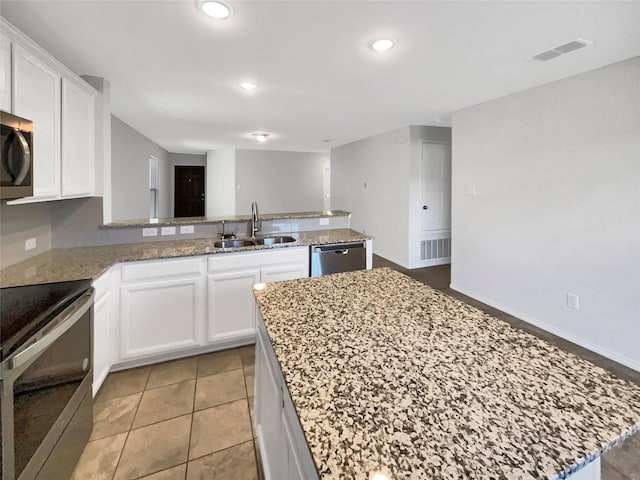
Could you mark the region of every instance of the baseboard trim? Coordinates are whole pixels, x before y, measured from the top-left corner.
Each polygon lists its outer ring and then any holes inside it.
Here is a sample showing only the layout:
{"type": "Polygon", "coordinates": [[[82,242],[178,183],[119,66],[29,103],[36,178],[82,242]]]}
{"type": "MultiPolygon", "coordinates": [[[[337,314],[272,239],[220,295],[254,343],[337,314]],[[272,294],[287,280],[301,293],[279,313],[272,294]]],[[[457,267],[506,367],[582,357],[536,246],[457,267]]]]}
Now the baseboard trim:
{"type": "Polygon", "coordinates": [[[607,349],[559,328],[509,307],[477,293],[459,286],[451,282],[450,288],[456,291],[520,319],[535,326],[571,342],[608,358],[634,370],[640,372],[640,362],[635,360],[611,351],[607,349]]]}

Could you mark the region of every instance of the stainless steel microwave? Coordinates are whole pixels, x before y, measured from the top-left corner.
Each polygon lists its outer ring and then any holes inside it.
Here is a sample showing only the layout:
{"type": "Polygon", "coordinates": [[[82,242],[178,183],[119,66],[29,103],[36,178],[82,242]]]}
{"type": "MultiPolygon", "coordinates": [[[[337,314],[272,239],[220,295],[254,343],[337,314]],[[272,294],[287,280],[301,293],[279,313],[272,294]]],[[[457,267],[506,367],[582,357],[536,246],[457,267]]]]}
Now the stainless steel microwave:
{"type": "Polygon", "coordinates": [[[0,138],[1,142],[0,149],[0,199],[14,199],[33,195],[33,122],[0,110],[0,138]]]}

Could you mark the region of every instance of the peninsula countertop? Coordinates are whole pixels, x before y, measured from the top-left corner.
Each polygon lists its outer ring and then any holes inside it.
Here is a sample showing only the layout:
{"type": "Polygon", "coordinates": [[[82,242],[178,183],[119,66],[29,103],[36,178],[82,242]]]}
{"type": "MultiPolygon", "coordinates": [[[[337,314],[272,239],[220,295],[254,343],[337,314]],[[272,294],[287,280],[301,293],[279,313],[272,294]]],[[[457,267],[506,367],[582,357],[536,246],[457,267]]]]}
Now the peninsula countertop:
{"type": "Polygon", "coordinates": [[[326,230],[293,232],[296,243],[272,245],[258,245],[224,249],[215,247],[214,242],[219,238],[207,238],[184,240],[148,242],[129,244],[53,249],[13,265],[0,270],[0,286],[4,287],[85,279],[95,279],[116,263],[213,254],[225,254],[235,252],[331,243],[339,243],[370,240],[372,237],[350,229],[332,229],[326,230]]]}
{"type": "Polygon", "coordinates": [[[393,479],[517,479],[562,478],[579,470],[640,428],[640,387],[611,375],[605,370],[391,269],[375,269],[267,284],[253,291],[321,479],[367,479],[372,471],[383,471],[393,479]]]}

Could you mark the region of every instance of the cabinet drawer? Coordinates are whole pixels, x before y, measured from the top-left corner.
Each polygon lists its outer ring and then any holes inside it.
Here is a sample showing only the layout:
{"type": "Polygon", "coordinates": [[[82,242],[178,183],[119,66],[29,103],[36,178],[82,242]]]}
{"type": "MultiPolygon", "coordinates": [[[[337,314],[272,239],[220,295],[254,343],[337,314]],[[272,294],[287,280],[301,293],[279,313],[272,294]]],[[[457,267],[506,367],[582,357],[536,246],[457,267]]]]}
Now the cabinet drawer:
{"type": "Polygon", "coordinates": [[[211,255],[208,261],[208,273],[218,273],[225,270],[251,267],[254,268],[259,268],[290,263],[304,263],[308,262],[309,252],[309,247],[305,246],[297,247],[285,247],[246,252],[228,253],[211,255]]]}
{"type": "Polygon", "coordinates": [[[122,282],[132,282],[145,279],[154,279],[162,277],[187,276],[192,275],[200,275],[203,262],[202,257],[185,259],[141,262],[122,265],[122,282]]]}

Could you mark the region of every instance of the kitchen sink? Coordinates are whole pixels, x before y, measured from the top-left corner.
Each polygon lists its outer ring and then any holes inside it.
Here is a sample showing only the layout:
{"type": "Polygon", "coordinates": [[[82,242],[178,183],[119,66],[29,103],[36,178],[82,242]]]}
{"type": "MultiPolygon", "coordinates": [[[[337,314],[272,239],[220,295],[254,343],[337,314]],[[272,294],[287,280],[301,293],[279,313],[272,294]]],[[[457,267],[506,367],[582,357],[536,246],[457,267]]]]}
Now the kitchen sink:
{"type": "Polygon", "coordinates": [[[256,244],[261,245],[269,245],[278,244],[291,243],[296,241],[295,237],[288,236],[272,236],[270,237],[263,237],[255,239],[256,244]]]}
{"type": "Polygon", "coordinates": [[[235,248],[247,246],[251,246],[255,245],[254,241],[246,239],[225,239],[227,240],[222,240],[214,242],[214,246],[217,248],[235,248]]]}

